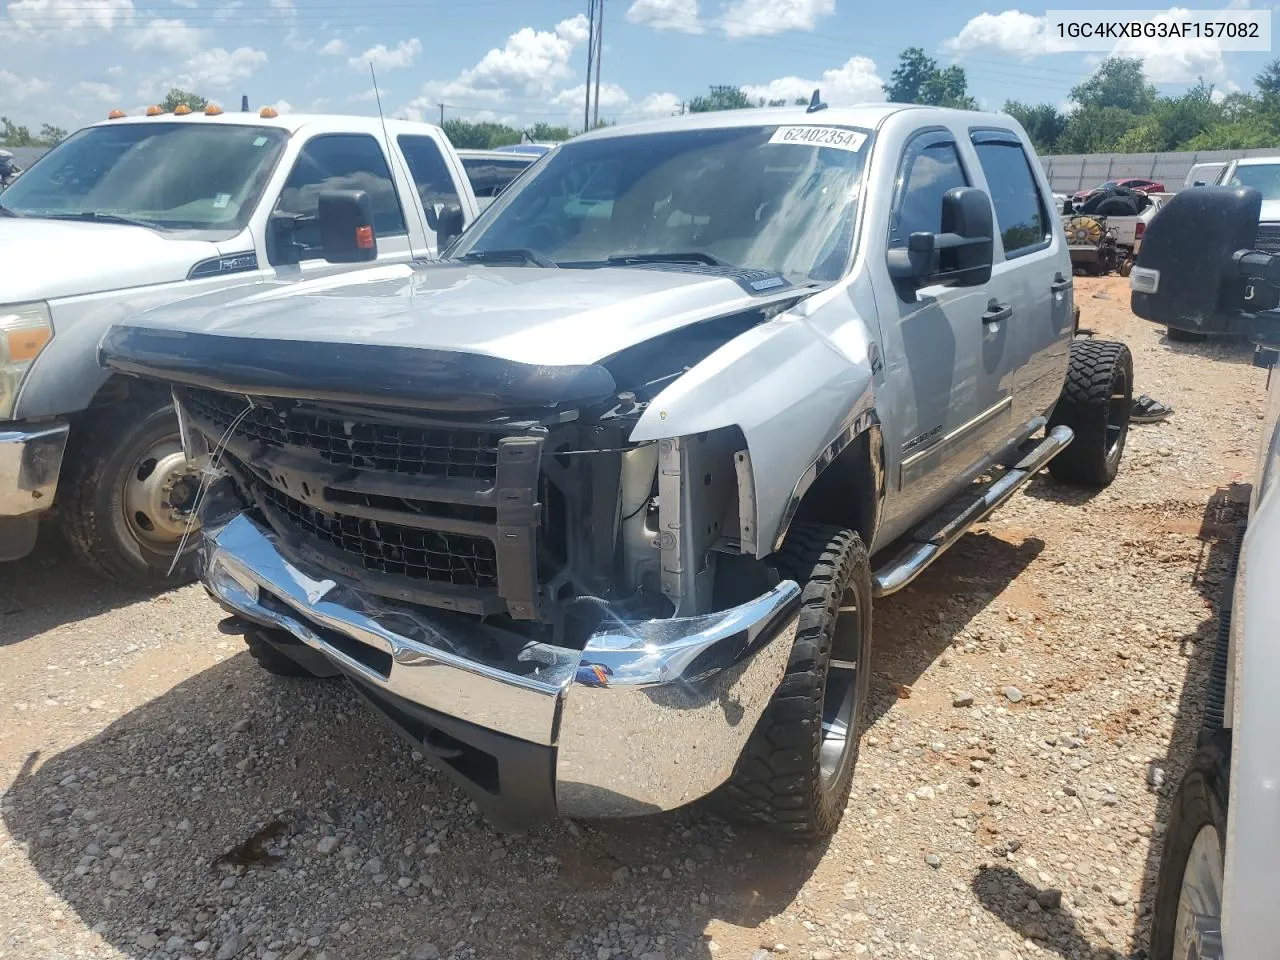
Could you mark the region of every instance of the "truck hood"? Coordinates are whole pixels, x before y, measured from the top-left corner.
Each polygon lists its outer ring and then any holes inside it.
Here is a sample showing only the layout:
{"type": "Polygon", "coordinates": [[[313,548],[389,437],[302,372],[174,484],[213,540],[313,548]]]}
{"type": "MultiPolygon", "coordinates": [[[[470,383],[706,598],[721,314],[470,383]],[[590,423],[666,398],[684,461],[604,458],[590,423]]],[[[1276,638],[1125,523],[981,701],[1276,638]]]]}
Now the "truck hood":
{"type": "Polygon", "coordinates": [[[471,410],[500,405],[502,393],[523,403],[544,404],[601,395],[613,389],[612,377],[599,363],[629,347],[699,321],[793,301],[813,291],[752,274],[733,278],[696,269],[636,267],[564,269],[437,263],[413,268],[378,268],[286,286],[267,285],[247,294],[214,294],[155,309],[109,331],[101,344],[100,359],[114,369],[192,383],[217,384],[244,391],[436,404],[448,391],[485,394],[487,400],[457,398],[471,410]],[[763,278],[767,289],[761,294],[750,287],[763,278]]]}
{"type": "Polygon", "coordinates": [[[216,244],[202,240],[174,239],[146,228],[136,226],[4,216],[0,223],[0,303],[45,300],[183,280],[196,262],[219,255],[216,244]]]}

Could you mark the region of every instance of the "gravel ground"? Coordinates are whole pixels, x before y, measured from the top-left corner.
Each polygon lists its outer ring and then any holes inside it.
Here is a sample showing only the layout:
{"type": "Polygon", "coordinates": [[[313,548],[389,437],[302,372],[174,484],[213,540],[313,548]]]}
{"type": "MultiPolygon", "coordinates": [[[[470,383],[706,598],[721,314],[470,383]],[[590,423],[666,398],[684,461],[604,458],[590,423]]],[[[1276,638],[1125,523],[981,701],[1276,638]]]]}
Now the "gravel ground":
{"type": "Polygon", "coordinates": [[[0,571],[0,958],[379,958],[766,958],[772,956],[973,958],[1142,956],[1164,815],[1200,718],[1219,585],[1235,523],[1245,510],[1265,380],[1239,345],[1167,345],[1158,329],[1129,315],[1124,280],[1077,279],[1084,324],[1132,346],[1139,387],[1176,407],[1171,422],[1134,428],[1119,481],[1092,499],[1039,479],[909,589],[877,607],[874,701],[848,812],[838,835],[822,848],[796,847],[729,826],[701,808],[623,823],[555,823],[516,837],[494,833],[459,791],[401,743],[340,684],[271,679],[255,667],[198,586],[148,598],[104,586],[81,573],[48,536],[35,560],[0,571]]]}

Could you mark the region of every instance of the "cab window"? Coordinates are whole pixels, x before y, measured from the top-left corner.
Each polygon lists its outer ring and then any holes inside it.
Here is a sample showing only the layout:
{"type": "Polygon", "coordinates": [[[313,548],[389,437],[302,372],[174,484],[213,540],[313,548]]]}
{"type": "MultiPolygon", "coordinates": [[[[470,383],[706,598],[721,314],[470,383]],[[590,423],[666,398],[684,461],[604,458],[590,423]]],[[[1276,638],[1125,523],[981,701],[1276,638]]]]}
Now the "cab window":
{"type": "Polygon", "coordinates": [[[997,228],[1000,232],[1007,260],[1040,248],[1050,240],[1049,217],[1028,157],[1021,143],[1011,131],[977,131],[972,135],[973,145],[987,182],[994,210],[997,228]]]}
{"type": "Polygon", "coordinates": [[[904,246],[912,232],[941,233],[942,201],[948,190],[969,185],[955,142],[948,133],[939,131],[919,135],[909,143],[904,154],[897,183],[894,211],[891,217],[889,242],[891,246],[904,246]]]}
{"type": "Polygon", "coordinates": [[[379,237],[403,235],[407,232],[401,207],[382,148],[374,138],[368,135],[334,134],[317,136],[304,146],[284,187],[276,207],[276,213],[298,218],[292,240],[302,248],[302,259],[313,259],[319,256],[321,247],[317,216],[319,195],[325,191],[347,189],[364,190],[372,203],[375,234],[379,237]]]}

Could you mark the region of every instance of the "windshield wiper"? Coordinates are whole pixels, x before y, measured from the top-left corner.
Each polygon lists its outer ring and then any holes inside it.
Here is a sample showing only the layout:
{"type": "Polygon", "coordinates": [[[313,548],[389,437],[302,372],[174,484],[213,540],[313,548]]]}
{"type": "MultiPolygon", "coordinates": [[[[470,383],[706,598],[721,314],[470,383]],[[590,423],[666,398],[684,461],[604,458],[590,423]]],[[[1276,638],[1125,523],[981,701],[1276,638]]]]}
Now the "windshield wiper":
{"type": "Polygon", "coordinates": [[[498,262],[525,262],[546,268],[553,268],[559,265],[555,262],[533,250],[525,248],[505,248],[488,250],[472,251],[457,259],[464,261],[481,263],[498,262]]]}
{"type": "Polygon", "coordinates": [[[85,211],[79,213],[57,214],[50,214],[44,215],[47,219],[68,220],[78,220],[137,226],[152,229],[157,229],[159,225],[154,222],[95,211],[85,211]]]}
{"type": "Polygon", "coordinates": [[[0,216],[16,218],[22,216],[1,204],[0,205],[0,216]]]}
{"type": "Polygon", "coordinates": [[[738,269],[735,265],[709,254],[696,251],[674,251],[672,252],[649,252],[612,255],[607,258],[607,263],[617,265],[655,263],[699,263],[729,269],[738,269]]]}

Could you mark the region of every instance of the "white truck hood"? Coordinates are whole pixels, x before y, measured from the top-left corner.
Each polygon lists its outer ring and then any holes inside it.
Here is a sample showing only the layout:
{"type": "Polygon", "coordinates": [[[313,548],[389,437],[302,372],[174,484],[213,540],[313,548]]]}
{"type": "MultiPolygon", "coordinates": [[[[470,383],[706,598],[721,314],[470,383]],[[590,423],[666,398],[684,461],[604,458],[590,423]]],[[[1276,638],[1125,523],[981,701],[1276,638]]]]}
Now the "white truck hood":
{"type": "Polygon", "coordinates": [[[53,299],[184,280],[196,262],[219,255],[218,245],[204,240],[172,239],[150,229],[126,225],[17,217],[0,217],[0,303],[53,299]]]}

